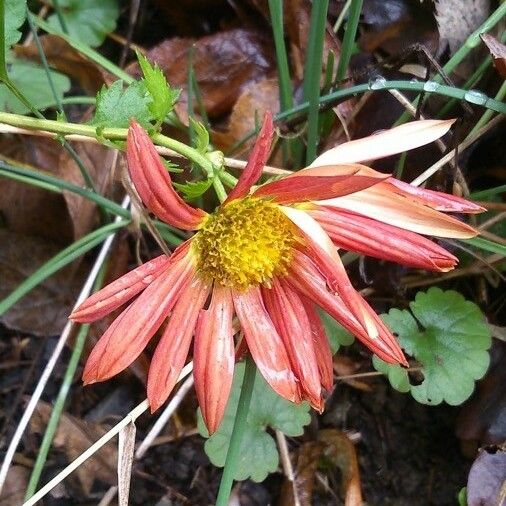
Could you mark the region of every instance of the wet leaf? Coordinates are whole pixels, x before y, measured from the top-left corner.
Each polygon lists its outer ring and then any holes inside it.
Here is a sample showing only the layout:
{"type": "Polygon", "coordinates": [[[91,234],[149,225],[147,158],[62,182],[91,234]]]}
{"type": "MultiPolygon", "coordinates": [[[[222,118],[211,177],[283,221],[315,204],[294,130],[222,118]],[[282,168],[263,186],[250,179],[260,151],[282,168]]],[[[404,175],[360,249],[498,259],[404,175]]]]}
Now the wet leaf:
{"type": "MultiPolygon", "coordinates": [[[[258,81],[267,75],[274,67],[272,59],[272,49],[267,38],[260,31],[251,29],[234,29],[223,31],[197,39],[187,38],[175,38],[164,41],[147,52],[146,56],[150,61],[158,64],[172,87],[183,88],[179,104],[185,110],[187,99],[186,89],[188,76],[189,51],[193,46],[193,65],[206,112],[212,118],[228,113],[247,84],[258,81]]],[[[135,62],[129,67],[129,71],[137,77],[140,73],[139,65],[135,62]]]]}
{"type": "MultiPolygon", "coordinates": [[[[53,94],[49,85],[45,69],[33,63],[20,60],[14,60],[9,66],[9,77],[13,83],[37,109],[44,109],[55,104],[55,100],[53,94]]],[[[26,106],[19,101],[2,83],[0,86],[0,110],[20,114],[25,114],[30,111],[26,106]]],[[[66,92],[70,89],[70,81],[67,76],[54,71],[50,71],[57,95],[61,99],[66,92]]]]}
{"type": "Polygon", "coordinates": [[[504,447],[490,447],[481,450],[470,471],[467,486],[467,506],[502,506],[506,498],[506,490],[504,485],[506,482],[506,451],[504,447]]]}
{"type": "MultiPolygon", "coordinates": [[[[59,0],[58,4],[61,9],[61,13],[68,32],[69,36],[88,45],[93,47],[101,45],[107,34],[113,32],[116,28],[116,22],[119,15],[119,8],[117,0],[59,0]]],[[[56,29],[61,30],[61,25],[55,12],[48,17],[48,23],[56,29]]]]}
{"type": "Polygon", "coordinates": [[[506,79],[506,45],[503,44],[490,34],[482,33],[484,34],[479,35],[488,48],[490,52],[493,59],[494,64],[499,73],[502,78],[506,79]]]}
{"type": "Polygon", "coordinates": [[[110,127],[127,128],[131,118],[135,118],[143,127],[148,127],[151,118],[151,114],[149,109],[150,99],[146,92],[146,88],[143,83],[136,81],[123,89],[123,80],[117,80],[109,87],[104,85],[97,95],[95,114],[91,123],[99,128],[110,127]]]}
{"type": "MultiPolygon", "coordinates": [[[[454,291],[444,291],[434,287],[425,292],[419,292],[410,304],[411,313],[406,310],[391,309],[384,319],[393,332],[397,334],[401,347],[423,365],[421,371],[424,378],[420,385],[411,384],[409,391],[419,403],[436,405],[444,401],[451,405],[461,404],[473,393],[475,381],[483,376],[487,370],[490,360],[488,350],[491,344],[491,336],[483,314],[477,305],[464,299],[462,295],[454,291]]],[[[392,386],[402,387],[403,391],[407,388],[408,382],[407,372],[397,366],[382,364],[377,358],[375,364],[379,370],[386,371],[393,380],[392,386]]]]}
{"type": "MultiPolygon", "coordinates": [[[[8,311],[0,317],[0,321],[9,327],[16,330],[44,336],[59,334],[66,323],[68,315],[74,303],[84,275],[84,271],[76,271],[76,265],[69,265],[40,284],[20,300],[8,311]]],[[[47,241],[33,237],[20,235],[15,233],[0,229],[0,299],[10,294],[16,287],[45,262],[60,251],[60,247],[47,241]]]]}
{"type": "MultiPolygon", "coordinates": [[[[70,463],[87,449],[97,440],[107,432],[105,428],[98,424],[86,422],[69,414],[63,413],[60,419],[53,443],[54,447],[62,449],[65,453],[70,463]]],[[[117,464],[117,451],[113,442],[109,442],[99,450],[75,471],[85,495],[89,494],[96,479],[111,485],[117,484],[116,468],[117,464]]],[[[40,401],[39,402],[30,423],[31,430],[36,433],[43,434],[45,430],[53,408],[50,404],[40,401]]]]}
{"type": "MultiPolygon", "coordinates": [[[[303,434],[303,427],[310,422],[309,405],[305,402],[297,405],[282,398],[271,389],[258,372],[257,372],[244,436],[241,445],[240,457],[233,479],[240,480],[251,479],[258,482],[263,481],[269,473],[273,472],[278,468],[279,457],[274,439],[266,431],[267,426],[279,430],[288,436],[297,436],[303,434]]],[[[223,421],[217,431],[210,438],[207,432],[199,409],[198,416],[198,428],[201,435],[209,438],[205,444],[205,451],[213,464],[220,467],[224,466],[237,408],[244,372],[244,363],[237,363],[234,375],[234,382],[223,421]]]]}

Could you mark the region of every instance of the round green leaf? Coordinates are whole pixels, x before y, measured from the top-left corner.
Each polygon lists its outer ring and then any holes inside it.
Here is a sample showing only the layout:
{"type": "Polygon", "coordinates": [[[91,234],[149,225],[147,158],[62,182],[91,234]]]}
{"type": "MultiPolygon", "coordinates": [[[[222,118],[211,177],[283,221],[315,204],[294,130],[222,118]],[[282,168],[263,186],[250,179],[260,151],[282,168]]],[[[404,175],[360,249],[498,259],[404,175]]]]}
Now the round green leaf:
{"type": "MultiPolygon", "coordinates": [[[[266,431],[267,427],[277,429],[290,436],[300,436],[303,432],[303,427],[310,422],[309,407],[308,403],[296,404],[292,403],[282,398],[274,392],[261,376],[257,373],[247,420],[245,434],[241,445],[240,458],[237,464],[234,479],[239,480],[251,479],[258,482],[263,481],[269,473],[276,471],[279,461],[279,457],[274,439],[266,431]]],[[[205,444],[205,450],[212,463],[220,468],[224,466],[237,408],[244,371],[244,363],[238,363],[236,367],[232,389],[223,421],[217,431],[210,438],[199,410],[198,414],[198,429],[200,434],[208,439],[205,444]]]]}
{"type": "MultiPolygon", "coordinates": [[[[459,405],[473,393],[475,381],[484,376],[489,364],[489,355],[487,351],[491,344],[490,331],[478,306],[470,301],[466,301],[462,295],[454,291],[444,291],[434,287],[425,292],[419,292],[410,304],[411,312],[392,309],[383,319],[397,336],[403,349],[421,363],[424,379],[420,385],[410,385],[411,394],[419,403],[436,405],[444,401],[451,405],[459,405]]],[[[402,383],[401,373],[397,370],[392,383],[393,387],[402,383]]],[[[378,371],[387,368],[390,380],[392,366],[387,365],[378,367],[378,371]]]]}
{"type": "MultiPolygon", "coordinates": [[[[119,9],[117,0],[59,0],[58,4],[69,36],[92,47],[98,46],[102,44],[107,34],[113,32],[116,28],[116,24],[119,13],[119,9]]],[[[53,27],[59,30],[63,29],[55,12],[48,17],[48,23],[53,27]]]]}

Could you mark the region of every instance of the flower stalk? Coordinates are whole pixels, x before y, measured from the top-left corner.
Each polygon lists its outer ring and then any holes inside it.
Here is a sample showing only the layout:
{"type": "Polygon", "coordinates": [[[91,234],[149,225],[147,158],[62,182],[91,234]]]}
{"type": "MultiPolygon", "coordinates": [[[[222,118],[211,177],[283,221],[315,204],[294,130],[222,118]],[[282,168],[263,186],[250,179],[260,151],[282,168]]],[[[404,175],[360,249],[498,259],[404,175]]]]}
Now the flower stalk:
{"type": "Polygon", "coordinates": [[[245,363],[245,369],[242,387],[235,417],[224,469],[220,484],[216,502],[216,506],[227,506],[233,483],[233,479],[234,473],[237,467],[237,462],[240,456],[241,445],[246,427],[246,423],[250,405],[256,373],[256,369],[254,361],[249,356],[245,363]]]}

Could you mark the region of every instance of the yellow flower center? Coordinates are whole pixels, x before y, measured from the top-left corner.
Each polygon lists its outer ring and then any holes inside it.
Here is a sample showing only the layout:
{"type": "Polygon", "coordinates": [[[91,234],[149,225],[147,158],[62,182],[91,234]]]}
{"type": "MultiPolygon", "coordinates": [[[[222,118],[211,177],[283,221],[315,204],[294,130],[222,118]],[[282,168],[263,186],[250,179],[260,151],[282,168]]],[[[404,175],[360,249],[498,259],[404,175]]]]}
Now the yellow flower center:
{"type": "Polygon", "coordinates": [[[238,199],[221,207],[213,214],[208,216],[202,227],[192,240],[192,247],[196,257],[198,273],[207,280],[214,280],[221,285],[243,291],[252,285],[265,284],[269,286],[273,276],[285,274],[292,257],[292,249],[298,237],[296,228],[277,205],[262,199],[248,197],[243,199],[238,199]]]}

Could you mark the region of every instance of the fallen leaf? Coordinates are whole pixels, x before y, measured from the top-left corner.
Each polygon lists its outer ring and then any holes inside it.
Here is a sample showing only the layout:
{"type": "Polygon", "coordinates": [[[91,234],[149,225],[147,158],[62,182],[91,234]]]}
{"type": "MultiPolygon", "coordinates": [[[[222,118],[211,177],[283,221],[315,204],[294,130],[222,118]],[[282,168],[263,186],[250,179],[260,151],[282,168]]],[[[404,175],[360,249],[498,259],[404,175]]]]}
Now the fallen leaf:
{"type": "Polygon", "coordinates": [[[500,447],[490,447],[480,450],[479,454],[472,466],[469,474],[467,486],[467,506],[504,506],[506,499],[506,446],[500,447]]]}
{"type": "Polygon", "coordinates": [[[476,30],[489,16],[490,8],[490,0],[437,0],[435,3],[435,15],[437,22],[441,41],[440,50],[444,50],[444,47],[448,45],[452,54],[456,52],[462,45],[470,34],[476,30]]]}
{"type": "Polygon", "coordinates": [[[342,488],[345,506],[362,506],[362,497],[358,462],[355,447],[345,433],[335,429],[326,429],[318,431],[318,440],[313,442],[303,444],[299,450],[295,475],[296,479],[294,483],[284,480],[279,506],[286,506],[294,504],[294,486],[301,504],[311,504],[316,472],[320,465],[336,467],[340,470],[342,479],[342,488]]]}
{"type": "MultiPolygon", "coordinates": [[[[41,283],[22,298],[8,311],[1,316],[0,320],[7,326],[18,331],[45,336],[59,334],[66,323],[68,315],[74,303],[85,273],[83,269],[76,270],[76,264],[71,264],[53,275],[41,283]]],[[[60,251],[61,247],[47,240],[15,233],[4,229],[0,229],[0,299],[9,295],[16,287],[45,262],[60,251]]]]}
{"type": "Polygon", "coordinates": [[[490,52],[493,59],[494,64],[499,73],[502,78],[506,79],[506,46],[497,40],[496,38],[489,34],[484,33],[479,35],[488,48],[490,52]]]}
{"type": "MultiPolygon", "coordinates": [[[[191,48],[193,47],[193,65],[205,108],[208,116],[215,118],[229,112],[242,91],[249,83],[258,81],[267,76],[274,68],[272,49],[269,38],[256,29],[233,29],[223,31],[197,39],[189,38],[174,38],[166,40],[149,50],[146,54],[147,59],[158,64],[172,87],[183,89],[179,103],[180,107],[187,102],[187,94],[188,66],[191,48]]],[[[136,77],[140,76],[139,63],[135,62],[128,67],[128,71],[136,77]]]]}
{"type": "MultiPolygon", "coordinates": [[[[69,43],[57,36],[48,34],[40,37],[40,41],[49,65],[75,80],[89,94],[94,96],[104,83],[110,85],[116,78],[72,47],[69,43]]],[[[38,50],[34,42],[28,45],[17,45],[14,50],[16,55],[25,57],[34,61],[40,62],[40,58],[38,50]]]]}
{"type": "MultiPolygon", "coordinates": [[[[100,425],[92,423],[87,423],[71,415],[63,413],[60,419],[53,443],[55,448],[63,449],[70,463],[107,432],[106,428],[100,425]]],[[[86,461],[76,469],[76,473],[85,495],[89,494],[97,477],[103,482],[113,485],[117,483],[116,469],[117,463],[117,449],[112,441],[105,445],[86,461]]],[[[50,404],[40,401],[29,424],[33,433],[43,434],[45,430],[53,408],[50,404]]]]}

